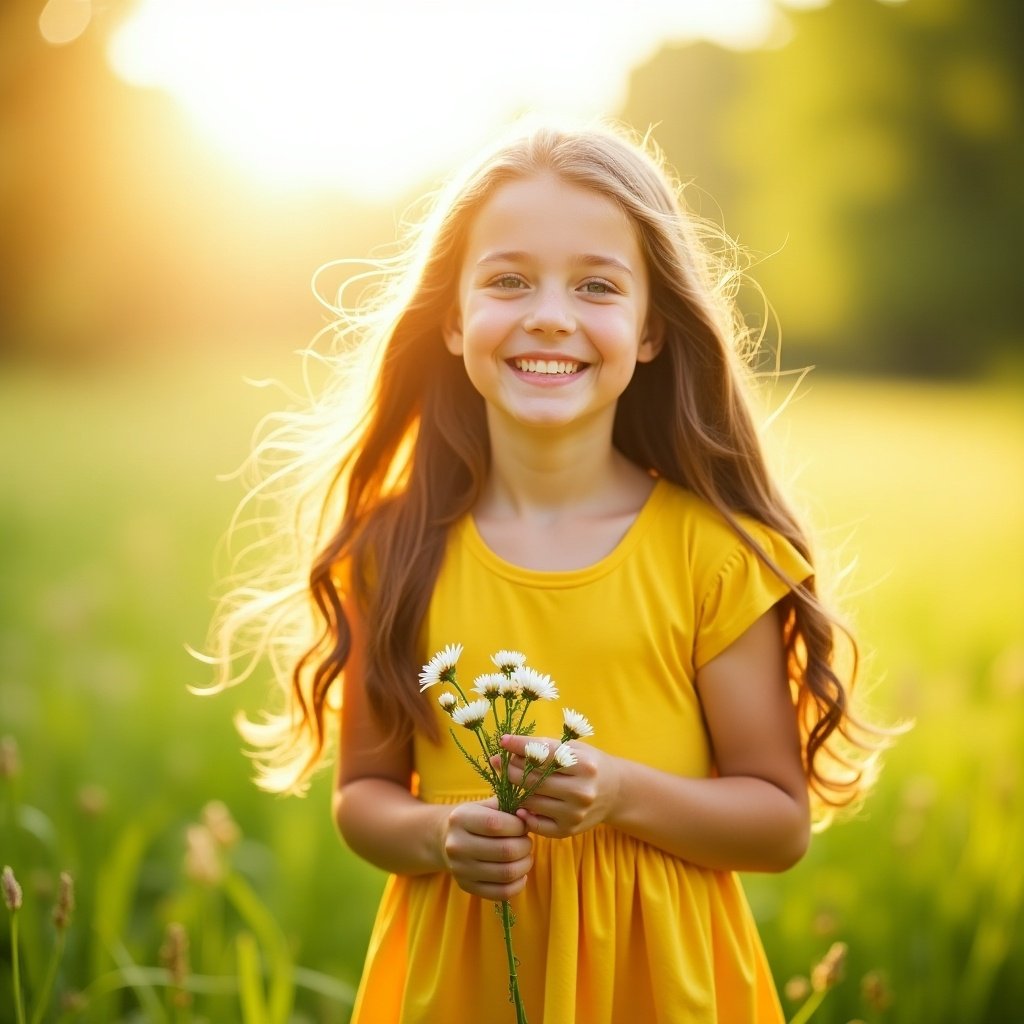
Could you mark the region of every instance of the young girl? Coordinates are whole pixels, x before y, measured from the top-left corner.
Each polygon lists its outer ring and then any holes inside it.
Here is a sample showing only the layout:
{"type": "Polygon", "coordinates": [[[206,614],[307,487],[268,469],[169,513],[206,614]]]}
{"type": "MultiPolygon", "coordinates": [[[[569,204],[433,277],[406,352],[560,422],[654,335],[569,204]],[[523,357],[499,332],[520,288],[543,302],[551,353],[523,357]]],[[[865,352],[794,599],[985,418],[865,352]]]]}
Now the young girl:
{"type": "MultiPolygon", "coordinates": [[[[768,471],[744,392],[741,320],[661,162],[617,131],[540,129],[491,150],[438,200],[373,320],[353,318],[343,336],[371,354],[372,390],[355,415],[345,386],[270,443],[290,452],[330,415],[347,424],[329,435],[331,475],[313,491],[320,524],[304,587],[238,588],[220,627],[226,682],[239,675],[230,668],[242,632],[260,627],[284,678],[287,702],[280,714],[242,731],[266,752],[264,786],[298,789],[324,755],[338,705],[342,709],[333,814],[353,851],[391,873],[375,925],[353,1016],[356,1024],[490,1024],[511,1019],[501,926],[492,903],[512,900],[522,996],[531,1024],[672,1024],[780,1022],[780,1005],[736,871],[782,871],[801,859],[813,814],[849,803],[866,788],[870,744],[847,707],[855,657],[838,658],[836,623],[818,599],[809,543],[768,471]],[[547,778],[517,815],[501,813],[448,736],[448,717],[418,681],[419,666],[447,644],[462,644],[461,679],[494,670],[490,655],[512,647],[555,680],[564,705],[586,714],[595,735],[572,743],[578,763],[547,778]],[[293,662],[279,655],[302,613],[304,600],[319,636],[293,662]]],[[[538,736],[553,746],[561,732],[560,712],[537,705],[538,736]]],[[[525,738],[505,737],[514,776],[522,769],[525,738]]],[[[328,368],[351,369],[351,345],[328,368]]],[[[303,453],[292,465],[301,476],[314,460],[303,453]]]]}

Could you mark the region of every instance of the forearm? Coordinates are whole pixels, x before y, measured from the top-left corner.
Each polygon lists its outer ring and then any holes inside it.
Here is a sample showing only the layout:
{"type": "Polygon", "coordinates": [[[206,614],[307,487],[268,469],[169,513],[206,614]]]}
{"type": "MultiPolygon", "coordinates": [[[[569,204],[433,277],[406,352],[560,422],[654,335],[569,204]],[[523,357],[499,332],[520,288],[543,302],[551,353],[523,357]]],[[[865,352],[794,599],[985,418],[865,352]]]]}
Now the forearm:
{"type": "Polygon", "coordinates": [[[447,806],[423,803],[395,781],[368,776],[351,781],[335,791],[333,808],[336,825],[347,845],[358,855],[381,869],[397,874],[410,875],[426,874],[448,869],[443,854],[443,825],[451,809],[447,806]]]}
{"type": "Polygon", "coordinates": [[[791,867],[804,855],[809,837],[809,818],[806,799],[802,793],[793,795],[767,780],[748,776],[683,778],[631,761],[621,761],[618,794],[607,817],[606,823],[680,858],[714,870],[781,871],[791,867]]]}

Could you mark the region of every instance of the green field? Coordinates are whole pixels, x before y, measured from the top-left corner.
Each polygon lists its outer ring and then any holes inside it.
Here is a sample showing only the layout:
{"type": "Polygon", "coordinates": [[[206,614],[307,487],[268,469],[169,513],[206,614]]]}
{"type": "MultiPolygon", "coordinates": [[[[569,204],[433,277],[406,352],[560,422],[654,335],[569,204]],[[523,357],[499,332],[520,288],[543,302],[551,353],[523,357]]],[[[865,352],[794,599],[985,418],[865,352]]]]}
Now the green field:
{"type": "MultiPolygon", "coordinates": [[[[0,379],[0,734],[15,739],[20,763],[0,800],[0,862],[13,866],[26,894],[18,922],[28,995],[38,991],[53,942],[50,910],[59,870],[74,875],[78,901],[48,1020],[344,1021],[383,878],[345,851],[329,824],[329,778],[321,777],[306,800],[273,798],[255,791],[230,718],[236,709],[260,706],[258,683],[212,699],[191,696],[185,686],[207,681],[184,647],[204,642],[214,578],[213,552],[241,490],[214,478],[241,462],[253,424],[277,399],[240,381],[268,370],[235,357],[178,365],[82,371],[5,367],[0,379]],[[224,801],[242,831],[223,880],[202,882],[186,864],[187,832],[211,800],[224,801]],[[191,1005],[171,988],[159,952],[171,921],[184,923],[190,939],[191,1005]]],[[[849,945],[846,975],[816,1012],[814,1021],[1001,1024],[1024,1014],[1024,871],[1024,543],[1024,401],[1012,388],[821,380],[807,385],[771,430],[786,470],[831,559],[850,568],[841,588],[868,652],[866,675],[880,717],[917,721],[889,755],[879,787],[861,814],[816,837],[805,861],[784,876],[749,877],[747,886],[779,985],[809,970],[835,940],[849,945]],[[885,997],[863,1000],[864,976],[884,979],[885,997]]],[[[0,935],[0,1020],[14,1020],[5,910],[0,935]]]]}

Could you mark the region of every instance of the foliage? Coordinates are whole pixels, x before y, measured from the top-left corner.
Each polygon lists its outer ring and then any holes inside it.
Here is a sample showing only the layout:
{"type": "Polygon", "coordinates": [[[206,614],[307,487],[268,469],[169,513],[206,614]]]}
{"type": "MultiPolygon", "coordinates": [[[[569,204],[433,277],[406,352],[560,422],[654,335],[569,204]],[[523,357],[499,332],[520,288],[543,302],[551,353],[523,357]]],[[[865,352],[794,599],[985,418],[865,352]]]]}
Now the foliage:
{"type": "MultiPolygon", "coordinates": [[[[1024,355],[1024,339],[1013,302],[1017,275],[1016,241],[1024,230],[1024,199],[1017,184],[1024,169],[1024,137],[1018,127],[1024,98],[1024,76],[1019,51],[1021,8],[1010,0],[908,0],[902,3],[838,0],[789,12],[790,29],[777,45],[748,55],[706,45],[666,48],[635,72],[622,116],[637,127],[656,124],[656,136],[685,179],[696,179],[695,204],[763,258],[753,273],[781,319],[788,357],[829,366],[942,376],[977,371],[1024,355]]],[[[759,296],[750,297],[751,314],[762,312],[759,296]]]]}
{"type": "MultiPolygon", "coordinates": [[[[347,852],[332,831],[324,776],[304,802],[259,794],[229,720],[238,707],[256,708],[264,695],[257,681],[217,698],[196,698],[185,687],[207,680],[182,647],[203,642],[213,575],[210,555],[240,493],[213,480],[242,461],[249,424],[277,398],[245,388],[221,355],[200,360],[74,376],[8,368],[0,381],[4,477],[0,508],[0,734],[16,739],[19,765],[0,782],[0,863],[12,865],[25,891],[19,925],[26,1001],[31,1005],[44,982],[53,935],[49,913],[63,869],[76,879],[76,908],[50,1001],[68,1021],[132,1021],[148,1006],[157,1020],[241,1020],[342,1021],[358,976],[383,877],[347,852]],[[218,855],[224,871],[200,881],[185,860],[211,800],[226,804],[241,834],[218,855]],[[178,922],[188,934],[189,982],[175,984],[169,926],[178,922]]],[[[1009,389],[813,380],[773,426],[769,439],[790,466],[805,465],[795,488],[840,563],[859,557],[844,589],[869,653],[865,682],[876,684],[879,716],[917,721],[888,756],[879,787],[860,814],[816,837],[805,861],[782,876],[748,876],[745,883],[791,1015],[806,997],[799,983],[837,940],[848,945],[845,975],[814,1015],[815,1023],[1000,1024],[1005,1006],[1022,1006],[1024,821],[1021,817],[1024,668],[1024,570],[1018,527],[1024,516],[1024,403],[1009,389]]],[[[8,938],[0,927],[0,1007],[12,1007],[8,938]]]]}

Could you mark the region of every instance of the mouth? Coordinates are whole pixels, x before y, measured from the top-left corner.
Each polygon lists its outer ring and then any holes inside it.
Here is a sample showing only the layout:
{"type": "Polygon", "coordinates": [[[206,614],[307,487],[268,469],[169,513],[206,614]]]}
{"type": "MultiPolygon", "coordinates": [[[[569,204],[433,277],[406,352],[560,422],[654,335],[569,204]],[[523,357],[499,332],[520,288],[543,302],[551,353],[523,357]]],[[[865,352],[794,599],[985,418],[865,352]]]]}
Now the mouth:
{"type": "Polygon", "coordinates": [[[512,366],[520,372],[540,376],[565,376],[577,373],[588,365],[578,361],[560,360],[524,359],[515,358],[509,361],[512,366]]]}

